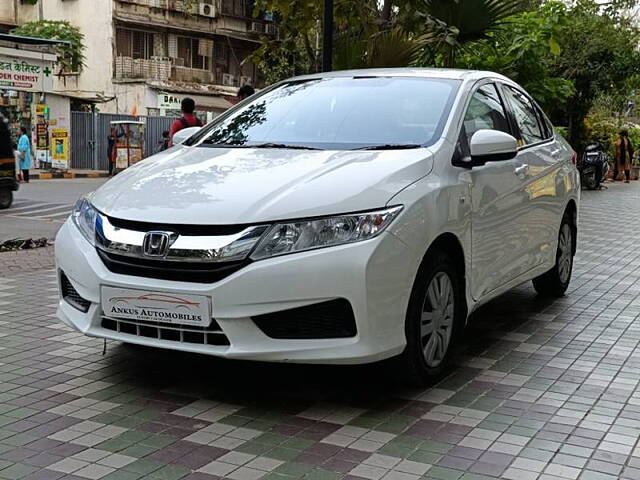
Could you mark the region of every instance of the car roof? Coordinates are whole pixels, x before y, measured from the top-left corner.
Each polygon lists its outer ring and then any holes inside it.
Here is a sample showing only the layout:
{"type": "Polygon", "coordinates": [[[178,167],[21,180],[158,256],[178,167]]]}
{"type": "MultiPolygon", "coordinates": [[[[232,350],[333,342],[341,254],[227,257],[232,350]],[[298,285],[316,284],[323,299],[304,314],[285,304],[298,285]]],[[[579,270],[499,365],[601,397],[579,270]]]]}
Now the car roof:
{"type": "Polygon", "coordinates": [[[351,77],[362,76],[385,77],[412,77],[435,78],[461,80],[478,80],[484,78],[496,78],[510,81],[507,77],[493,72],[472,70],[456,69],[424,68],[405,67],[401,68],[380,68],[349,70],[326,72],[297,76],[288,80],[302,80],[322,78],[351,77]]]}

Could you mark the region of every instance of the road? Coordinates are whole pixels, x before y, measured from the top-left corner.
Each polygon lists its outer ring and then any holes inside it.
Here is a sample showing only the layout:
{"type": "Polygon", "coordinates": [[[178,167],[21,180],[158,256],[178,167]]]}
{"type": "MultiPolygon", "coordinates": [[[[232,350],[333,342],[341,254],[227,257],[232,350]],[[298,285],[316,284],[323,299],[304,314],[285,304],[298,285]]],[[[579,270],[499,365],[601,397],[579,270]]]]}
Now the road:
{"type": "Polygon", "coordinates": [[[14,202],[11,208],[7,210],[0,210],[0,242],[10,239],[19,238],[35,238],[46,237],[52,239],[71,211],[76,201],[80,196],[96,189],[108,179],[102,178],[35,180],[27,184],[23,183],[14,198],[14,202]]]}
{"type": "Polygon", "coordinates": [[[135,347],[109,341],[104,355],[102,341],[70,330],[54,318],[58,292],[50,247],[36,251],[0,253],[0,479],[46,480],[61,479],[275,480],[593,480],[640,479],[640,261],[637,251],[640,240],[640,182],[611,185],[602,192],[584,192],[580,215],[580,238],[573,279],[567,296],[551,301],[537,297],[529,283],[511,291],[477,311],[456,352],[450,369],[433,388],[408,389],[394,381],[381,366],[334,367],[222,361],[210,357],[135,347]]]}

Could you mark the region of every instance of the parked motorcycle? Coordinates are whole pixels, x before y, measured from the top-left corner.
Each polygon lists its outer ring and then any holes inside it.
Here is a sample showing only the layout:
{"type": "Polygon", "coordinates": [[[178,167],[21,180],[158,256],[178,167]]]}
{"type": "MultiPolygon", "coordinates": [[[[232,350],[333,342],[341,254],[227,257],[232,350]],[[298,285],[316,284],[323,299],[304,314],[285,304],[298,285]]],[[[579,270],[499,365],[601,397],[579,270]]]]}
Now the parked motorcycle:
{"type": "Polygon", "coordinates": [[[580,172],[581,180],[582,185],[588,189],[600,189],[602,184],[607,177],[609,169],[609,164],[607,156],[601,144],[596,142],[587,145],[578,168],[580,172]]]}

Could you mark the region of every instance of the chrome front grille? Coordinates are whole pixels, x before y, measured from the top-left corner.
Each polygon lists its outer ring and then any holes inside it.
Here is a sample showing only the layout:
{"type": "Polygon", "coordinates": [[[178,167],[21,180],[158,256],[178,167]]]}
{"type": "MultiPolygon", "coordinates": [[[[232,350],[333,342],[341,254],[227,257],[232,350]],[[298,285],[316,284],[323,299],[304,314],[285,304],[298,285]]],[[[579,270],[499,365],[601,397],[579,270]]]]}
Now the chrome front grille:
{"type": "Polygon", "coordinates": [[[124,334],[129,335],[183,343],[220,346],[228,346],[230,342],[214,318],[208,327],[203,327],[148,321],[123,319],[103,316],[101,323],[102,328],[124,334]]]}

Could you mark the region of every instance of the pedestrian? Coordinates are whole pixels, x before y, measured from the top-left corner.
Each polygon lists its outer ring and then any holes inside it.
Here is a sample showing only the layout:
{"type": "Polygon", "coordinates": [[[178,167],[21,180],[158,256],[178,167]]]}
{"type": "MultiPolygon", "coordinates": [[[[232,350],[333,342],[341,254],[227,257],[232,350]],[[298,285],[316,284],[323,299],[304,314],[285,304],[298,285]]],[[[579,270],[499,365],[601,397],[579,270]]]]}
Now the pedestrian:
{"type": "Polygon", "coordinates": [[[17,148],[19,153],[20,163],[20,169],[22,173],[22,178],[25,183],[29,183],[29,171],[32,165],[31,154],[31,143],[29,138],[27,134],[27,130],[23,125],[20,129],[20,135],[17,148]]]}
{"type": "Polygon", "coordinates": [[[159,141],[159,148],[158,152],[166,151],[169,147],[169,131],[166,130],[162,132],[162,137],[159,141]]]}
{"type": "Polygon", "coordinates": [[[110,133],[108,137],[108,153],[107,151],[108,158],[108,164],[109,176],[113,175],[114,166],[115,162],[115,153],[116,133],[116,129],[112,127],[110,130],[110,133]]]}
{"type": "Polygon", "coordinates": [[[200,127],[204,124],[194,115],[195,107],[195,101],[190,98],[184,98],[181,103],[182,116],[174,121],[170,128],[169,135],[169,146],[174,146],[172,141],[174,134],[183,129],[196,126],[200,127]]]}
{"type": "Polygon", "coordinates": [[[625,183],[629,183],[633,154],[633,146],[628,136],[628,129],[620,129],[619,136],[615,143],[615,154],[614,177],[614,181],[617,181],[621,170],[624,170],[625,178],[625,183]]]}
{"type": "Polygon", "coordinates": [[[242,86],[238,91],[237,97],[239,101],[241,101],[251,96],[255,93],[255,89],[250,85],[246,84],[247,85],[242,86]]]}

